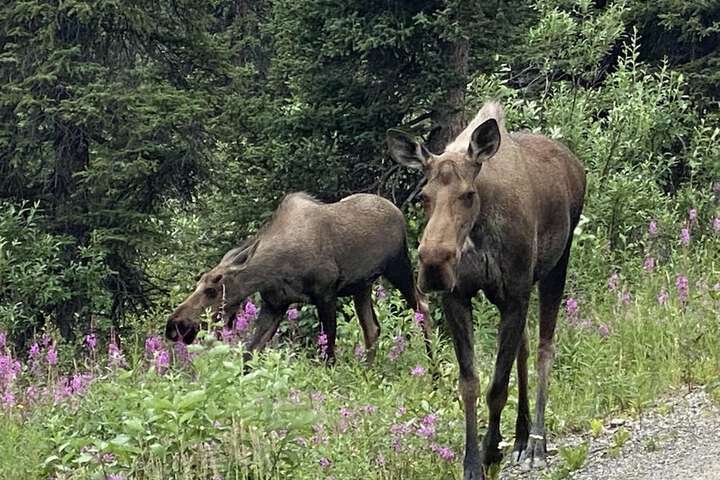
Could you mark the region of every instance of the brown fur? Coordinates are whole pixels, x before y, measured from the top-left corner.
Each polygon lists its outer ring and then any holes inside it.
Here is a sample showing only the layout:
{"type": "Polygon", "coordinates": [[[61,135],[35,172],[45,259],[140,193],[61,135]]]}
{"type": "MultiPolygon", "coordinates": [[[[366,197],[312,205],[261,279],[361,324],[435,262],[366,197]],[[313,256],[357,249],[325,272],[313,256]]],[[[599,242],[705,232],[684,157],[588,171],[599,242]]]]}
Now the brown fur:
{"type": "Polygon", "coordinates": [[[415,292],[413,273],[406,246],[405,222],[402,213],[390,202],[376,195],[358,193],[336,203],[324,204],[303,193],[295,193],[285,197],[270,220],[257,235],[239,247],[228,252],[217,266],[202,276],[194,292],[176,309],[167,322],[166,335],[169,339],[192,342],[199,328],[197,319],[207,307],[223,309],[227,323],[246,297],[259,291],[262,298],[261,310],[248,350],[260,349],[272,338],[287,307],[292,303],[312,303],[317,306],[322,327],[328,338],[327,354],[331,361],[334,355],[336,300],[338,296],[354,296],[356,309],[365,337],[368,359],[372,360],[379,329],[371,301],[371,286],[380,275],[385,276],[403,295],[411,307],[426,312],[424,303],[415,292]]]}
{"type": "Polygon", "coordinates": [[[584,168],[566,147],[541,135],[525,133],[508,133],[504,128],[502,107],[495,103],[487,103],[468,127],[439,155],[434,155],[401,131],[389,131],[388,142],[391,154],[400,164],[424,170],[427,181],[422,193],[428,220],[419,248],[420,262],[419,289],[441,291],[446,319],[453,338],[460,367],[460,383],[466,418],[465,480],[483,478],[481,463],[490,464],[500,460],[500,416],[506,401],[509,377],[513,362],[517,357],[520,392],[515,449],[517,459],[543,465],[545,456],[544,412],[549,371],[552,360],[552,341],[557,313],[562,296],[573,231],[581,214],[585,190],[584,168]],[[475,404],[478,382],[474,367],[473,330],[470,300],[481,289],[501,313],[495,373],[487,397],[489,412],[489,428],[484,438],[482,456],[478,447],[475,404]],[[525,333],[526,316],[531,288],[537,281],[540,287],[540,349],[538,359],[538,397],[535,420],[531,430],[527,396],[527,337],[525,333]]]}

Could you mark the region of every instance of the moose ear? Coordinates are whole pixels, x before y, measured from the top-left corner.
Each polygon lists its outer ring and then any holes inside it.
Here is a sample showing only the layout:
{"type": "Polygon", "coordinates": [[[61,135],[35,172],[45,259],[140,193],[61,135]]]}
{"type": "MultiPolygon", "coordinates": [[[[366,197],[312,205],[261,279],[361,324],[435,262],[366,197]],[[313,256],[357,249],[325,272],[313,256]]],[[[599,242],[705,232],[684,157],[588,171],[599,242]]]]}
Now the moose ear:
{"type": "Polygon", "coordinates": [[[487,159],[492,157],[497,151],[500,145],[501,137],[497,121],[493,118],[487,120],[480,125],[473,131],[468,149],[468,155],[473,162],[481,163],[487,159]]]}
{"type": "Polygon", "coordinates": [[[390,155],[397,163],[410,168],[423,170],[430,157],[430,152],[422,145],[409,135],[402,131],[395,129],[391,129],[387,131],[387,143],[390,155]]]}

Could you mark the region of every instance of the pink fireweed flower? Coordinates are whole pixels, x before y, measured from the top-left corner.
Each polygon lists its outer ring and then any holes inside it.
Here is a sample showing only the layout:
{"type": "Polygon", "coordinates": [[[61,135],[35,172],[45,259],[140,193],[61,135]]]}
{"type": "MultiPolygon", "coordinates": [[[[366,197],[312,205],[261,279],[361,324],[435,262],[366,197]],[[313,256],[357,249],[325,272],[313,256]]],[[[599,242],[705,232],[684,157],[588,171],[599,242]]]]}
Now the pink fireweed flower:
{"type": "Polygon", "coordinates": [[[400,438],[394,438],[391,442],[391,447],[394,451],[398,453],[402,452],[403,448],[402,442],[400,438]]]}
{"type": "Polygon", "coordinates": [[[151,336],[146,339],[145,344],[145,354],[148,359],[154,358],[156,352],[162,349],[162,340],[157,336],[151,336]]]}
{"type": "Polygon", "coordinates": [[[327,335],[323,332],[321,332],[319,336],[317,338],[317,343],[320,350],[320,354],[322,358],[327,358],[328,340],[327,335]]]}
{"type": "Polygon", "coordinates": [[[38,399],[39,395],[39,393],[36,386],[31,385],[26,388],[25,393],[25,397],[29,402],[33,402],[38,399]]]}
{"type": "Polygon", "coordinates": [[[608,281],[608,289],[611,291],[615,291],[618,289],[619,283],[620,278],[617,272],[613,272],[609,278],[608,281]]]}
{"type": "Polygon", "coordinates": [[[605,338],[609,336],[610,334],[610,330],[608,326],[609,325],[602,323],[604,324],[599,325],[598,328],[598,333],[601,337],[605,338]]]}
{"type": "Polygon", "coordinates": [[[688,212],[688,216],[691,227],[697,225],[697,211],[695,208],[691,208],[688,212]]]}
{"type": "Polygon", "coordinates": [[[3,407],[6,409],[10,409],[16,405],[16,399],[14,394],[10,390],[6,390],[2,396],[1,400],[2,400],[3,407]]]}
{"type": "Polygon", "coordinates": [[[34,342],[31,346],[28,353],[30,359],[34,360],[38,358],[40,354],[40,348],[38,343],[34,342]]]}
{"type": "Polygon", "coordinates": [[[73,394],[77,394],[85,392],[93,380],[95,378],[91,372],[86,372],[84,373],[77,373],[73,375],[69,381],[69,385],[73,394]]]}
{"type": "Polygon", "coordinates": [[[249,316],[250,318],[254,318],[257,314],[257,308],[253,302],[251,301],[253,300],[248,299],[245,305],[244,310],[245,315],[249,316]]]}
{"type": "Polygon", "coordinates": [[[86,335],[84,338],[84,343],[87,348],[92,352],[94,352],[97,344],[97,340],[96,335],[91,333],[91,334],[86,335]]]}
{"type": "Polygon", "coordinates": [[[49,366],[54,366],[56,365],[58,361],[57,352],[53,343],[48,348],[46,358],[47,356],[47,361],[49,366]]]}
{"type": "Polygon", "coordinates": [[[235,339],[235,330],[224,326],[220,332],[221,338],[223,342],[231,344],[234,343],[235,339]]]}
{"type": "Polygon", "coordinates": [[[354,356],[355,356],[357,360],[364,360],[366,355],[366,353],[365,348],[361,345],[358,344],[355,348],[354,351],[354,356]]]}
{"type": "Polygon", "coordinates": [[[107,480],[125,480],[125,477],[121,474],[111,474],[107,476],[107,480]]]}
{"type": "Polygon", "coordinates": [[[327,458],[324,457],[319,460],[319,465],[324,468],[329,468],[332,464],[331,460],[327,458]]]}
{"type": "Polygon", "coordinates": [[[678,293],[678,297],[681,303],[685,303],[687,301],[689,293],[689,285],[688,278],[683,275],[678,275],[676,278],[676,288],[678,293]]]}
{"type": "Polygon", "coordinates": [[[287,317],[289,321],[297,321],[300,315],[298,309],[294,308],[291,308],[287,310],[287,317]]]}
{"type": "Polygon", "coordinates": [[[115,456],[111,453],[103,453],[100,458],[103,463],[110,463],[114,461],[115,461],[115,456]]]}
{"type": "Polygon", "coordinates": [[[455,459],[455,454],[451,448],[446,446],[441,446],[434,443],[430,445],[430,449],[434,452],[443,460],[447,461],[451,461],[455,459]]]}
{"type": "Polygon", "coordinates": [[[624,305],[628,305],[630,304],[632,300],[632,296],[630,292],[626,290],[624,291],[623,292],[621,298],[622,302],[624,305]]]}
{"type": "Polygon", "coordinates": [[[648,233],[650,238],[654,238],[657,236],[658,230],[657,223],[654,219],[649,223],[648,228],[648,233]]]}
{"type": "Polygon", "coordinates": [[[387,297],[387,293],[385,289],[384,289],[382,285],[378,285],[375,290],[375,294],[376,298],[378,301],[382,301],[386,299],[387,297]]]}
{"type": "Polygon", "coordinates": [[[713,220],[713,228],[714,232],[720,234],[720,217],[715,217],[713,220]]]}
{"type": "Polygon", "coordinates": [[[108,346],[108,356],[109,362],[112,367],[118,367],[125,366],[126,362],[125,361],[124,355],[121,349],[117,344],[114,336],[108,346]]]}
{"type": "Polygon", "coordinates": [[[361,411],[366,414],[372,414],[376,412],[378,408],[374,405],[370,404],[363,405],[365,406],[360,407],[360,411],[361,411]]]}
{"type": "Polygon", "coordinates": [[[291,403],[296,405],[301,403],[301,393],[299,390],[291,389],[288,397],[291,403]]]}
{"type": "Polygon", "coordinates": [[[320,392],[316,391],[311,393],[310,397],[313,402],[319,403],[323,403],[325,399],[325,395],[320,392]]]}
{"type": "Polygon", "coordinates": [[[417,365],[417,366],[411,369],[411,375],[417,377],[423,376],[426,372],[426,369],[420,365],[417,365]]]}
{"type": "Polygon", "coordinates": [[[690,232],[688,228],[682,228],[681,230],[680,241],[681,245],[686,246],[690,245],[690,232]]]}
{"type": "Polygon", "coordinates": [[[410,433],[411,431],[410,425],[406,423],[395,423],[390,426],[390,433],[394,436],[399,437],[403,437],[410,433]]]}
{"type": "Polygon", "coordinates": [[[425,316],[422,312],[418,311],[416,311],[414,315],[414,320],[416,325],[422,328],[425,322],[425,316]]]}
{"type": "Polygon", "coordinates": [[[395,337],[393,346],[389,352],[388,357],[391,361],[395,361],[401,354],[405,348],[405,339],[403,335],[399,335],[395,337]]]}
{"type": "Polygon", "coordinates": [[[246,331],[249,326],[252,318],[244,313],[238,313],[235,318],[233,327],[238,333],[242,333],[246,331]]]}
{"type": "Polygon", "coordinates": [[[434,438],[436,434],[436,427],[437,415],[429,414],[422,419],[419,426],[417,428],[415,433],[419,436],[428,439],[434,438]]]}
{"type": "Polygon", "coordinates": [[[669,297],[669,293],[663,286],[660,292],[659,292],[657,296],[657,300],[660,305],[664,305],[666,304],[669,297]]]}
{"type": "Polygon", "coordinates": [[[655,261],[654,257],[648,255],[645,259],[643,267],[644,269],[647,273],[651,273],[654,271],[655,265],[655,261]]]}
{"type": "Polygon", "coordinates": [[[312,426],[314,434],[311,438],[312,443],[316,444],[316,445],[320,444],[327,443],[327,436],[325,433],[325,428],[323,424],[316,424],[312,426]]]}
{"type": "Polygon", "coordinates": [[[579,308],[578,303],[574,298],[570,297],[565,300],[565,307],[566,315],[571,319],[577,319],[578,313],[579,308]]]}
{"type": "Polygon", "coordinates": [[[15,381],[22,368],[21,363],[13,358],[9,353],[0,353],[0,391],[9,389],[15,381]]]}
{"type": "Polygon", "coordinates": [[[191,356],[189,352],[185,343],[181,342],[176,342],[174,346],[175,354],[177,359],[183,364],[191,363],[191,356]]]}
{"type": "Polygon", "coordinates": [[[156,352],[155,359],[155,368],[158,374],[163,374],[168,368],[170,363],[170,359],[168,351],[164,349],[156,352]]]}

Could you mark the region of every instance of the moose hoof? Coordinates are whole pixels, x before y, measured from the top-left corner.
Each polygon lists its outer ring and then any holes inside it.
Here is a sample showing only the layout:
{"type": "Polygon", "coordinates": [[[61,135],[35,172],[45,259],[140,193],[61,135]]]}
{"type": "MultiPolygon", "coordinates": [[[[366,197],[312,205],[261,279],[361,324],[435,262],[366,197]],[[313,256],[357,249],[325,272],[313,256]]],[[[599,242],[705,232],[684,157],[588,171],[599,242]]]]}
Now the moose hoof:
{"type": "Polygon", "coordinates": [[[480,466],[477,466],[472,468],[466,467],[464,469],[464,473],[463,480],[486,480],[484,475],[483,470],[480,466]]]}
{"type": "Polygon", "coordinates": [[[522,437],[516,437],[515,441],[511,455],[511,460],[513,464],[518,464],[521,462],[521,458],[523,453],[527,448],[528,440],[528,436],[522,437]]]}
{"type": "Polygon", "coordinates": [[[477,451],[475,455],[469,456],[471,457],[466,456],[463,463],[463,472],[464,470],[463,480],[485,480],[483,468],[477,451]]]}
{"type": "Polygon", "coordinates": [[[521,469],[526,472],[532,468],[540,469],[545,468],[547,464],[546,459],[546,440],[544,435],[531,434],[526,447],[519,457],[519,461],[521,464],[521,469]]]}
{"type": "Polygon", "coordinates": [[[502,451],[496,446],[485,446],[483,450],[483,465],[488,466],[493,465],[501,462],[503,457],[502,451]]]}

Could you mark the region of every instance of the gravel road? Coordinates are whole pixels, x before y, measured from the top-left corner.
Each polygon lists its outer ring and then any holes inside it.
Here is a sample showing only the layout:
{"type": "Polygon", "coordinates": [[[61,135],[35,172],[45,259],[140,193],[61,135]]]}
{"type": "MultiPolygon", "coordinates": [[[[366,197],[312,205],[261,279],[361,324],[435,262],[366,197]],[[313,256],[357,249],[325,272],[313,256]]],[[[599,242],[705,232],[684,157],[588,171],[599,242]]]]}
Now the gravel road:
{"type": "MultiPolygon", "coordinates": [[[[576,446],[584,442],[589,442],[589,451],[587,459],[581,468],[571,473],[565,478],[576,480],[664,480],[672,479],[720,480],[720,408],[702,388],[689,393],[685,390],[676,392],[660,401],[645,413],[634,419],[622,418],[608,420],[605,424],[602,433],[593,439],[590,434],[559,439],[559,446],[576,446]],[[630,433],[626,442],[617,448],[618,432],[621,428],[630,433]]],[[[557,453],[557,446],[550,443],[551,456],[548,469],[543,472],[534,471],[522,473],[519,468],[506,465],[500,477],[504,480],[518,479],[533,480],[549,478],[561,468],[563,461],[557,453]]]]}

